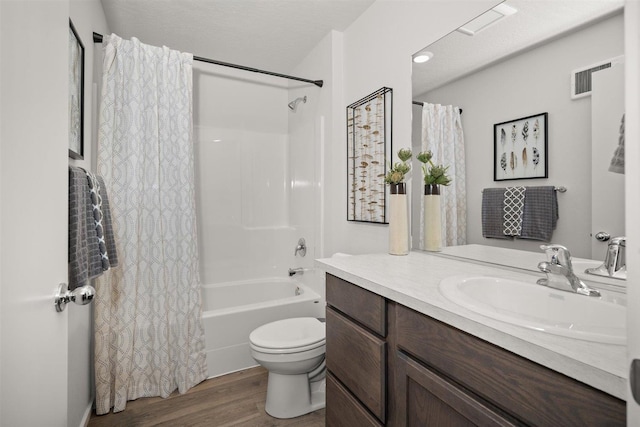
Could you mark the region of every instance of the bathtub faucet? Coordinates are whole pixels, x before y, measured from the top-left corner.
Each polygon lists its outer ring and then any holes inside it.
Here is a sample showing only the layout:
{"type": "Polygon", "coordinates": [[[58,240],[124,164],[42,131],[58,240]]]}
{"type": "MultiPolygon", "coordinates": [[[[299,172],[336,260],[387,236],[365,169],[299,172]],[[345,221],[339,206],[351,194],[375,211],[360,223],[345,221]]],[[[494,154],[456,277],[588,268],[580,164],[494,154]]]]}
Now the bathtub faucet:
{"type": "Polygon", "coordinates": [[[300,238],[297,245],[295,249],[294,256],[297,256],[299,253],[303,258],[306,254],[307,249],[306,245],[306,242],[304,238],[300,238]]]}
{"type": "Polygon", "coordinates": [[[294,276],[296,274],[302,274],[304,273],[304,269],[302,268],[289,268],[288,273],[290,277],[294,276]]]}

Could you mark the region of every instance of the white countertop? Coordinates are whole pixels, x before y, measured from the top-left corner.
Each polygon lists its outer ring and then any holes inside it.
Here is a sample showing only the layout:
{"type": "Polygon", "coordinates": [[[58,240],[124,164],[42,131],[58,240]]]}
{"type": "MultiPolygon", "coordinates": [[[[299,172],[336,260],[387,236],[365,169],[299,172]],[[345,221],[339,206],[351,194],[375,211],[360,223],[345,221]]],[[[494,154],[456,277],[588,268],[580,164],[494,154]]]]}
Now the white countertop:
{"type": "MultiPolygon", "coordinates": [[[[478,314],[454,303],[444,297],[438,289],[439,282],[446,277],[464,274],[496,276],[518,280],[531,281],[545,274],[519,270],[518,262],[528,266],[531,260],[526,257],[536,257],[535,253],[517,251],[525,254],[511,254],[516,260],[515,268],[503,268],[498,265],[452,257],[449,250],[441,254],[415,251],[406,256],[395,256],[387,254],[374,254],[337,257],[316,260],[316,265],[324,271],[487,341],[512,352],[626,401],[627,376],[626,346],[598,343],[563,337],[501,322],[478,314]]],[[[478,245],[469,245],[452,251],[470,254],[477,252],[491,259],[492,250],[494,254],[509,250],[478,245]]],[[[606,285],[599,288],[609,293],[606,285]]]]}

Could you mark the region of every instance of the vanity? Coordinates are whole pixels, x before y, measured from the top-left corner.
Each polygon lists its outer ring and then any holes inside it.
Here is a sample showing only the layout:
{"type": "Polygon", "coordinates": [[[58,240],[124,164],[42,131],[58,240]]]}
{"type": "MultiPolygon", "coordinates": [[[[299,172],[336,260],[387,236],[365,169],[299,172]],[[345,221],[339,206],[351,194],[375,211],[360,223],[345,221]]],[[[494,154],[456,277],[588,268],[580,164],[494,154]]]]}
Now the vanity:
{"type": "MultiPolygon", "coordinates": [[[[455,255],[412,252],[407,256],[376,254],[316,260],[317,265],[326,272],[327,310],[327,397],[326,418],[328,426],[350,426],[531,425],[552,426],[625,425],[626,367],[626,347],[623,340],[593,335],[572,336],[571,325],[566,325],[568,331],[543,331],[487,316],[447,298],[440,287],[443,280],[459,277],[495,277],[520,283],[534,283],[545,275],[521,268],[531,261],[533,267],[545,258],[543,254],[471,245],[454,249],[455,255]],[[496,260],[504,261],[505,254],[512,258],[508,267],[497,265],[496,260]]],[[[604,298],[621,305],[625,295],[614,283],[598,283],[604,298]]],[[[540,287],[549,293],[561,292],[540,287]]]]}

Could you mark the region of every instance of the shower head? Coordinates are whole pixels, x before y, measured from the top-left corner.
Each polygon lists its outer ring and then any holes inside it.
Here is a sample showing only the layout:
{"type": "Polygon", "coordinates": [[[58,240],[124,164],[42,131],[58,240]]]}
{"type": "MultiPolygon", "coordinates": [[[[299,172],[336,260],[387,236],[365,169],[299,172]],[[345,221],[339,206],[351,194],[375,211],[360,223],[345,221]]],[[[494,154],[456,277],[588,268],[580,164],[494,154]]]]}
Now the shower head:
{"type": "Polygon", "coordinates": [[[297,105],[301,100],[304,103],[308,102],[307,101],[307,96],[303,96],[305,97],[299,97],[297,98],[293,101],[288,104],[289,109],[290,109],[295,112],[297,105]]]}

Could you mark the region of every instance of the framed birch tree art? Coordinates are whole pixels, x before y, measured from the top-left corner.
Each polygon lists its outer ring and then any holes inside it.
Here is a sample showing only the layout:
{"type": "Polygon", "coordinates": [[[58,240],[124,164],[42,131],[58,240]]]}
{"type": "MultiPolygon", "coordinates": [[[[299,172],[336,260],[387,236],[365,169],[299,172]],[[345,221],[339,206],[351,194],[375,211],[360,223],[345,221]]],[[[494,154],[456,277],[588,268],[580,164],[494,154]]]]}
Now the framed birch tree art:
{"type": "Polygon", "coordinates": [[[347,107],[347,157],[348,169],[347,173],[348,197],[347,217],[348,221],[352,221],[388,224],[387,215],[387,190],[384,179],[387,169],[387,164],[391,161],[392,145],[392,89],[384,87],[353,103],[347,107]]]}
{"type": "Polygon", "coordinates": [[[500,123],[494,125],[494,181],[540,178],[548,178],[548,112],[500,123]]]}

